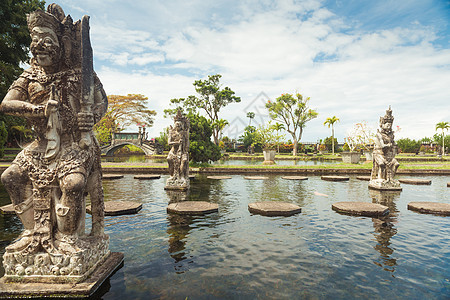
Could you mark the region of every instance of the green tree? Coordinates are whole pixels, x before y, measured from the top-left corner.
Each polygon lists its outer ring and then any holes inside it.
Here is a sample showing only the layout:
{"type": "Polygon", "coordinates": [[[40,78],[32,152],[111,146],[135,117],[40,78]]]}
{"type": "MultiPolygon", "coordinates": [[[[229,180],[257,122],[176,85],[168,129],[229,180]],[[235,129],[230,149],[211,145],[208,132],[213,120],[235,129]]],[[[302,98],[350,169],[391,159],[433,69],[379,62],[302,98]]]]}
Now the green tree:
{"type": "Polygon", "coordinates": [[[5,123],[2,120],[0,123],[0,157],[3,157],[4,155],[4,146],[7,140],[8,134],[5,123]]]}
{"type": "Polygon", "coordinates": [[[219,140],[223,139],[222,138],[224,128],[229,125],[229,122],[227,120],[223,119],[218,119],[220,120],[217,120],[212,124],[215,129],[219,132],[220,136],[219,135],[219,140]]]}
{"type": "MultiPolygon", "coordinates": [[[[281,135],[280,137],[279,132],[280,131],[285,129],[284,124],[283,124],[276,122],[276,123],[272,125],[273,129],[277,132],[277,134],[280,138],[281,140],[281,135]]],[[[277,151],[279,155],[280,152],[280,142],[278,142],[277,145],[277,151]]]]}
{"type": "MultiPolygon", "coordinates": [[[[23,71],[20,63],[26,63],[29,59],[29,46],[31,42],[31,38],[28,31],[26,14],[39,9],[44,9],[45,5],[45,1],[37,0],[2,0],[0,3],[0,102],[3,100],[10,86],[23,71]]],[[[11,128],[15,126],[26,126],[26,122],[23,118],[12,116],[7,116],[0,112],[0,121],[4,121],[8,136],[8,143],[13,144],[20,140],[21,136],[19,131],[12,131],[11,128]]]]}
{"type": "Polygon", "coordinates": [[[249,118],[249,127],[251,124],[251,122],[254,117],[255,119],[255,113],[253,112],[248,112],[247,114],[247,118],[249,118]]]}
{"type": "Polygon", "coordinates": [[[255,143],[255,133],[256,129],[254,126],[248,125],[244,130],[244,134],[241,136],[240,136],[238,140],[244,144],[244,146],[246,149],[255,143]]]}
{"type": "Polygon", "coordinates": [[[108,110],[104,116],[94,127],[94,132],[101,145],[110,143],[112,133],[122,130],[125,127],[134,124],[141,126],[145,126],[152,127],[156,112],[147,108],[148,102],[148,98],[140,94],[128,94],[127,96],[115,95],[108,95],[108,110]]]}
{"type": "Polygon", "coordinates": [[[403,138],[396,141],[396,143],[401,152],[406,153],[414,153],[419,152],[420,148],[422,144],[421,141],[417,141],[412,139],[407,138],[403,138]]]}
{"type": "Polygon", "coordinates": [[[261,144],[263,150],[268,150],[275,149],[275,147],[279,144],[281,136],[274,132],[276,131],[276,127],[269,122],[266,126],[261,125],[256,129],[254,137],[254,143],[258,143],[261,144]]]}
{"type": "Polygon", "coordinates": [[[335,152],[334,141],[335,141],[334,136],[334,123],[341,121],[335,116],[331,117],[330,119],[330,117],[326,119],[325,123],[324,121],[324,126],[327,124],[329,129],[331,125],[332,131],[332,152],[333,156],[335,152]]]}
{"type": "Polygon", "coordinates": [[[329,137],[327,137],[323,142],[328,150],[334,146],[332,145],[337,145],[338,143],[337,139],[331,136],[329,137]]]}
{"type": "MultiPolygon", "coordinates": [[[[207,80],[198,80],[194,82],[195,91],[197,92],[198,96],[189,96],[186,98],[176,98],[169,101],[177,106],[175,109],[168,109],[164,110],[166,115],[174,115],[180,106],[189,113],[196,113],[199,109],[204,111],[212,124],[221,119],[219,116],[220,109],[231,103],[237,103],[241,101],[240,97],[235,96],[235,92],[228,87],[221,88],[220,79],[223,75],[218,74],[214,75],[209,75],[207,80]]],[[[218,146],[219,138],[219,129],[215,126],[213,129],[213,135],[214,143],[218,146]]]]}
{"type": "Polygon", "coordinates": [[[304,127],[305,127],[307,122],[317,117],[318,113],[314,110],[309,108],[308,104],[310,100],[310,97],[303,97],[300,93],[296,93],[295,98],[292,94],[284,93],[273,102],[269,100],[266,104],[266,108],[268,109],[271,118],[282,123],[286,126],[286,131],[292,135],[294,147],[293,148],[293,155],[296,156],[298,149],[298,144],[301,139],[304,127]]]}
{"type": "Polygon", "coordinates": [[[449,129],[450,127],[450,123],[448,122],[440,122],[436,124],[436,131],[438,131],[438,129],[441,129],[442,143],[442,156],[444,156],[445,147],[444,140],[444,131],[449,129]]]}
{"type": "Polygon", "coordinates": [[[207,163],[211,161],[216,161],[220,159],[221,155],[220,148],[211,141],[211,136],[213,132],[213,129],[209,120],[198,114],[190,113],[186,115],[188,116],[190,122],[189,139],[190,144],[189,151],[190,158],[193,162],[198,163],[207,163]]]}

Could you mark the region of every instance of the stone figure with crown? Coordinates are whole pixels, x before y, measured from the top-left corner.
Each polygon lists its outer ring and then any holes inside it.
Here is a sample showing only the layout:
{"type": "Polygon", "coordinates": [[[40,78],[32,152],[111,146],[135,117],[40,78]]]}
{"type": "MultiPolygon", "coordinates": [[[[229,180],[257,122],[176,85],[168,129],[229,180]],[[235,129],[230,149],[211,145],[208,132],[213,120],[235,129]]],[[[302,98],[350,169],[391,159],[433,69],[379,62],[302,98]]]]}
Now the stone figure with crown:
{"type": "Polygon", "coordinates": [[[392,127],[394,118],[390,107],[386,112],[385,116],[380,117],[380,127],[377,131],[373,153],[373,166],[371,174],[371,179],[369,183],[369,188],[380,190],[402,190],[400,184],[394,177],[400,164],[395,158],[397,147],[394,138],[394,133],[392,127]]]}
{"type": "Polygon", "coordinates": [[[190,185],[189,178],[189,132],[190,126],[189,119],[178,110],[177,114],[174,118],[174,126],[169,128],[168,143],[171,147],[167,159],[169,167],[169,173],[170,177],[167,179],[165,189],[168,190],[188,190],[190,185]]]}
{"type": "Polygon", "coordinates": [[[18,240],[6,247],[3,259],[6,280],[28,282],[81,282],[109,256],[109,238],[104,232],[104,209],[99,145],[92,131],[93,125],[105,114],[107,107],[107,98],[100,81],[93,70],[93,60],[89,34],[89,16],[84,16],[81,21],[74,22],[57,4],[50,4],[46,11],[38,10],[28,15],[28,25],[32,41],[30,47],[32,55],[31,64],[11,86],[0,106],[0,110],[6,114],[25,117],[33,127],[36,139],[19,153],[11,165],[0,177],[9,194],[16,213],[22,222],[25,229],[18,240]],[[89,234],[85,233],[85,198],[88,193],[92,204],[92,227],[89,234]]]}

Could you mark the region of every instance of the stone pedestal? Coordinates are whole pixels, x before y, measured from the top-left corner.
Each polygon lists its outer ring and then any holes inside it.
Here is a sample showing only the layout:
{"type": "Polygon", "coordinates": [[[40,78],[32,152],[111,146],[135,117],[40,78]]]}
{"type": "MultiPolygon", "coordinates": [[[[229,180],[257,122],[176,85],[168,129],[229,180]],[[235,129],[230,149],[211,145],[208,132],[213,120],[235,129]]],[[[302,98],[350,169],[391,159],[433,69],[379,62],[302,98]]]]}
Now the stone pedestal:
{"type": "Polygon", "coordinates": [[[386,191],[401,191],[402,189],[401,185],[400,184],[397,180],[392,180],[388,181],[383,179],[374,179],[369,182],[369,188],[372,189],[386,191]]]}
{"type": "Polygon", "coordinates": [[[77,298],[86,298],[94,294],[103,283],[117,270],[122,267],[124,258],[123,253],[113,252],[107,255],[103,261],[94,268],[90,275],[83,281],[75,283],[60,283],[42,282],[38,283],[30,282],[9,282],[4,276],[0,280],[0,298],[7,298],[11,299],[24,298],[60,298],[64,297],[77,298]]]}

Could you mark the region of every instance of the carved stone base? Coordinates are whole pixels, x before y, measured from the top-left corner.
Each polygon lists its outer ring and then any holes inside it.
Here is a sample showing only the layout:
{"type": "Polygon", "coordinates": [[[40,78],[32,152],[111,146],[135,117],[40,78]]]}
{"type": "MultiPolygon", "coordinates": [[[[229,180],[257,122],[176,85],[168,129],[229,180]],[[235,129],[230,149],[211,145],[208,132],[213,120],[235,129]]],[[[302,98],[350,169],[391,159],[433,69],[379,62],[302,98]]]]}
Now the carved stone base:
{"type": "Polygon", "coordinates": [[[166,182],[166,186],[163,188],[166,190],[170,190],[185,191],[189,189],[190,185],[189,176],[187,179],[181,178],[176,179],[171,177],[166,182]]]}
{"type": "Polygon", "coordinates": [[[21,240],[12,245],[12,249],[7,247],[3,259],[3,263],[5,270],[5,275],[3,278],[5,282],[14,282],[27,283],[31,282],[48,283],[76,283],[84,280],[95,270],[97,266],[103,263],[110,253],[109,249],[109,237],[106,235],[99,237],[94,237],[90,236],[80,237],[77,243],[78,251],[71,253],[46,253],[48,252],[24,253],[23,249],[14,250],[14,246],[23,241],[21,240]]]}
{"type": "Polygon", "coordinates": [[[402,189],[401,185],[400,184],[397,180],[391,180],[389,181],[381,179],[374,179],[376,180],[371,180],[369,183],[369,188],[377,190],[394,191],[401,191],[402,189]]]}
{"type": "Polygon", "coordinates": [[[86,280],[75,284],[71,283],[26,283],[6,282],[4,276],[0,280],[0,298],[7,298],[11,299],[24,298],[62,298],[60,297],[86,298],[94,294],[103,283],[118,269],[122,266],[124,257],[123,253],[111,252],[105,259],[91,274],[86,280]]]}

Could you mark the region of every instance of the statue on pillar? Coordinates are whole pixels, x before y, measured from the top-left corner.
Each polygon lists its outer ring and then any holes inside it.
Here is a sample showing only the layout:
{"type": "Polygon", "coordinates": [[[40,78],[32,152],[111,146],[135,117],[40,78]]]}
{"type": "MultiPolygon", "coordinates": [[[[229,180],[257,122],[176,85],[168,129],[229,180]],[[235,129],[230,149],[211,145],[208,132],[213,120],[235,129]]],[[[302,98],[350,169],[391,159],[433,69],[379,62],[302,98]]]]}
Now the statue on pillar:
{"type": "Polygon", "coordinates": [[[177,114],[174,118],[174,127],[170,126],[168,138],[168,143],[171,148],[167,157],[169,168],[169,174],[170,176],[166,182],[165,189],[174,190],[188,190],[190,185],[189,178],[189,132],[190,126],[189,119],[181,114],[181,110],[178,110],[177,114]]]}
{"type": "Polygon", "coordinates": [[[371,174],[371,179],[369,183],[369,188],[380,190],[402,190],[400,184],[394,177],[399,166],[398,162],[395,158],[397,147],[394,138],[394,133],[392,127],[394,118],[390,107],[386,112],[385,116],[380,117],[380,127],[377,131],[373,153],[373,166],[371,174]]]}
{"type": "Polygon", "coordinates": [[[36,139],[19,153],[11,165],[1,176],[2,182],[9,194],[16,213],[24,225],[24,230],[18,239],[6,248],[3,257],[5,280],[23,282],[81,282],[109,256],[109,238],[104,232],[104,208],[99,145],[92,131],[92,127],[105,113],[108,105],[107,98],[100,81],[93,69],[93,60],[89,34],[89,16],[75,22],[56,4],[50,4],[46,11],[38,10],[28,15],[27,20],[32,41],[30,47],[32,55],[31,64],[11,86],[0,106],[1,111],[6,114],[25,117],[34,128],[36,139]],[[88,193],[92,204],[92,227],[89,234],[85,234],[85,198],[88,193]]]}

